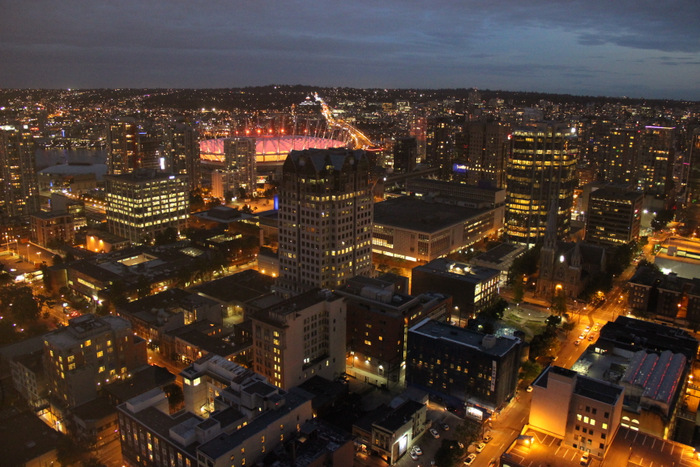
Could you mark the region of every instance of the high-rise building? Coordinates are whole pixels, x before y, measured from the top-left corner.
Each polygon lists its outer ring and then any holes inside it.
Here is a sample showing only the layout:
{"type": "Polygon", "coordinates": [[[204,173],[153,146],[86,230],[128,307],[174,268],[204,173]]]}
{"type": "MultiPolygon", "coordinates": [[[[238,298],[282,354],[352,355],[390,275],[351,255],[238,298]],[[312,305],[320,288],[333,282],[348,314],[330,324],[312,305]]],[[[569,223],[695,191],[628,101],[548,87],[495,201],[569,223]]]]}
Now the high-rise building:
{"type": "Polygon", "coordinates": [[[107,174],[120,174],[130,172],[137,167],[136,155],[137,153],[137,140],[138,126],[135,120],[129,117],[125,117],[117,120],[111,121],[107,123],[107,174]]]}
{"type": "Polygon", "coordinates": [[[689,151],[690,155],[689,160],[690,166],[687,185],[687,203],[690,205],[695,205],[700,203],[700,126],[691,133],[690,146],[689,151]]]}
{"type": "Polygon", "coordinates": [[[185,176],[157,172],[153,170],[140,169],[131,173],[105,176],[106,215],[109,232],[127,239],[133,243],[143,243],[154,239],[156,235],[171,227],[179,233],[184,227],[188,214],[189,199],[187,182],[185,176]]]}
{"type": "Polygon", "coordinates": [[[30,131],[26,125],[20,126],[8,126],[0,126],[0,217],[9,217],[27,216],[39,210],[39,196],[34,154],[35,150],[35,145],[30,131]]]}
{"type": "Polygon", "coordinates": [[[251,317],[252,322],[254,370],[267,378],[275,386],[286,389],[296,386],[315,376],[333,380],[345,372],[346,332],[346,318],[347,306],[344,298],[327,290],[313,289],[267,308],[253,313],[251,317]]]}
{"type": "Polygon", "coordinates": [[[249,194],[255,191],[256,185],[256,138],[238,137],[236,138],[228,138],[224,140],[224,166],[222,170],[222,177],[224,188],[224,197],[228,191],[235,197],[238,197],[242,190],[249,194]]]}
{"type": "Polygon", "coordinates": [[[172,125],[167,129],[166,133],[164,154],[165,162],[165,170],[180,175],[187,175],[190,191],[200,185],[201,170],[200,163],[200,150],[197,132],[191,125],[181,123],[177,123],[172,125]]]}
{"type": "Polygon", "coordinates": [[[506,177],[508,190],[506,201],[506,231],[511,242],[532,245],[543,239],[547,226],[548,211],[554,201],[558,209],[557,220],[559,239],[569,234],[570,226],[570,214],[573,203],[573,193],[576,186],[576,165],[578,158],[578,151],[575,144],[576,138],[576,129],[559,123],[540,123],[514,130],[512,134],[511,150],[506,167],[506,177]]]}
{"type": "Polygon", "coordinates": [[[396,172],[405,173],[413,171],[415,169],[418,157],[418,147],[416,137],[405,137],[403,138],[399,138],[395,141],[393,155],[393,167],[396,172]]]}
{"type": "Polygon", "coordinates": [[[615,183],[622,183],[634,186],[636,183],[636,168],[640,138],[638,129],[613,128],[610,132],[608,154],[603,168],[603,172],[605,181],[615,183]]]}
{"type": "Polygon", "coordinates": [[[455,136],[459,129],[455,122],[455,118],[451,116],[438,116],[428,118],[426,136],[426,159],[428,164],[435,168],[439,168],[441,177],[448,179],[451,173],[455,147],[455,136]]]}
{"type": "Polygon", "coordinates": [[[643,190],[648,194],[656,195],[665,199],[674,189],[672,174],[675,155],[675,127],[647,126],[640,132],[639,155],[637,167],[637,188],[643,190]]]}
{"type": "Polygon", "coordinates": [[[371,242],[373,215],[369,160],[363,150],[336,149],[313,149],[290,152],[283,166],[282,178],[279,190],[279,236],[280,288],[290,290],[318,287],[332,289],[342,285],[346,280],[357,275],[368,275],[372,272],[371,253],[371,242]]]}
{"type": "Polygon", "coordinates": [[[135,336],[129,322],[121,318],[113,316],[98,317],[90,313],[70,320],[68,327],[60,328],[44,336],[44,365],[52,396],[64,407],[74,407],[96,398],[102,386],[121,378],[127,378],[134,369],[147,364],[146,353],[146,341],[135,336]]]}
{"type": "Polygon", "coordinates": [[[587,218],[586,231],[586,242],[614,245],[627,244],[638,239],[639,235],[643,200],[643,193],[639,191],[627,190],[608,187],[593,191],[590,196],[587,218]]]}
{"type": "Polygon", "coordinates": [[[505,163],[509,148],[510,127],[500,122],[475,121],[466,123],[464,130],[457,135],[456,158],[460,167],[454,169],[457,175],[463,171],[463,177],[469,185],[475,185],[487,183],[496,188],[505,188],[505,163]]]}

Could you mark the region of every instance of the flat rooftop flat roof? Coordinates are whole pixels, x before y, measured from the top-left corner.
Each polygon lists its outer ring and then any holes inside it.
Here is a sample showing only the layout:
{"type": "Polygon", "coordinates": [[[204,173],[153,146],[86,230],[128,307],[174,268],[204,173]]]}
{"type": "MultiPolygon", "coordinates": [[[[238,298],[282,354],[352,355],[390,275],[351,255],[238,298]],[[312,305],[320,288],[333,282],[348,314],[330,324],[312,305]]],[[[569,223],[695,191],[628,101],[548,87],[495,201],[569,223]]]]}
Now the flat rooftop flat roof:
{"type": "Polygon", "coordinates": [[[439,203],[430,202],[407,196],[402,196],[374,204],[374,223],[382,225],[428,233],[434,233],[454,225],[465,222],[469,219],[489,211],[485,209],[477,209],[439,203]]]}
{"type": "Polygon", "coordinates": [[[493,336],[493,346],[488,348],[483,346],[485,338],[491,339],[486,335],[478,332],[426,318],[411,328],[409,332],[421,334],[437,340],[450,341],[460,345],[471,347],[480,352],[496,356],[502,356],[521,343],[518,338],[505,337],[497,337],[493,336]]]}

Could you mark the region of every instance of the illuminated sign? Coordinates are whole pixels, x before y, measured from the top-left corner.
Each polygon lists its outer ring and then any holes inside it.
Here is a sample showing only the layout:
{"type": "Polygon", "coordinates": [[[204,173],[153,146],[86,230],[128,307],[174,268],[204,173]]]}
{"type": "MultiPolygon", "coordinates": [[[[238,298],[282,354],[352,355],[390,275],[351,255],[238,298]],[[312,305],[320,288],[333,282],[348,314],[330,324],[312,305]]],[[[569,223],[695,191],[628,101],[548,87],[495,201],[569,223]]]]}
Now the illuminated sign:
{"type": "Polygon", "coordinates": [[[453,172],[456,173],[465,173],[467,172],[467,168],[466,164],[463,164],[453,163],[453,172]]]}

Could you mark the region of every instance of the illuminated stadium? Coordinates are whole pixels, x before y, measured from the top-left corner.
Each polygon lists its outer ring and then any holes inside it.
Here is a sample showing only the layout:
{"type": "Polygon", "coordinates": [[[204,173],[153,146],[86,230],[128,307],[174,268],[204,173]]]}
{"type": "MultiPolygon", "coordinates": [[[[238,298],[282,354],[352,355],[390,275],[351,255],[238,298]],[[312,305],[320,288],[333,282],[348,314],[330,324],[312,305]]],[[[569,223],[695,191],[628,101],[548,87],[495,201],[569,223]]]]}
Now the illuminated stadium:
{"type": "MultiPolygon", "coordinates": [[[[312,148],[318,148],[322,149],[347,146],[347,142],[334,139],[313,136],[291,135],[277,135],[275,136],[256,136],[256,163],[260,165],[279,165],[283,163],[290,151],[295,150],[300,150],[312,148]]],[[[214,165],[223,164],[224,160],[224,139],[220,138],[200,141],[200,158],[203,163],[214,165]]]]}

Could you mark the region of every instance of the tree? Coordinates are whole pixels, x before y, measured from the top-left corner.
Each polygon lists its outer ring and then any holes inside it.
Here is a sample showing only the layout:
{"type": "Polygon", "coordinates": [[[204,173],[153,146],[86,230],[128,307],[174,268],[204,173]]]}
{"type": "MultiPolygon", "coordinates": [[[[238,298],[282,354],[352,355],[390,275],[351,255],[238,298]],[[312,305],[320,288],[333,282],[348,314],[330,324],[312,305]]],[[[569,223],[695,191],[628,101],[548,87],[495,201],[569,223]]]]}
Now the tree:
{"type": "Polygon", "coordinates": [[[169,227],[164,230],[160,232],[155,235],[155,245],[166,245],[177,241],[177,233],[176,229],[172,227],[169,227]]]}
{"type": "Polygon", "coordinates": [[[535,379],[542,371],[542,366],[535,362],[528,360],[523,363],[521,367],[522,379],[528,383],[535,379]]]}
{"type": "Polygon", "coordinates": [[[435,454],[435,464],[441,466],[452,466],[456,465],[463,452],[457,443],[457,441],[443,438],[440,447],[435,454]]]}
{"type": "Polygon", "coordinates": [[[513,295],[513,299],[516,304],[520,304],[524,298],[525,290],[523,281],[518,277],[513,280],[513,290],[512,288],[513,295]]]}
{"type": "Polygon", "coordinates": [[[509,271],[509,277],[513,280],[516,278],[520,278],[524,275],[528,276],[534,274],[537,270],[542,244],[538,244],[528,250],[519,257],[514,260],[509,271]]]}
{"type": "Polygon", "coordinates": [[[567,306],[567,298],[563,290],[559,288],[555,292],[552,302],[552,308],[555,313],[560,316],[564,315],[567,311],[568,307],[567,306]]]}
{"type": "Polygon", "coordinates": [[[174,413],[182,409],[184,402],[184,394],[181,387],[174,383],[166,385],[163,389],[168,399],[170,413],[174,413]]]}
{"type": "Polygon", "coordinates": [[[561,329],[562,328],[567,336],[569,335],[570,331],[574,329],[575,327],[575,323],[572,321],[567,321],[562,325],[561,329]]]}
{"type": "Polygon", "coordinates": [[[547,326],[541,333],[534,336],[530,343],[529,359],[533,361],[540,357],[555,357],[559,352],[561,345],[556,335],[556,329],[551,326],[547,326]]]}

